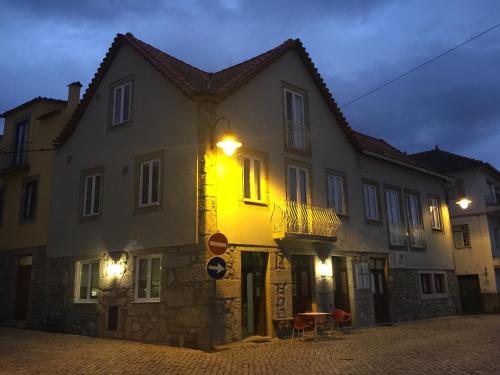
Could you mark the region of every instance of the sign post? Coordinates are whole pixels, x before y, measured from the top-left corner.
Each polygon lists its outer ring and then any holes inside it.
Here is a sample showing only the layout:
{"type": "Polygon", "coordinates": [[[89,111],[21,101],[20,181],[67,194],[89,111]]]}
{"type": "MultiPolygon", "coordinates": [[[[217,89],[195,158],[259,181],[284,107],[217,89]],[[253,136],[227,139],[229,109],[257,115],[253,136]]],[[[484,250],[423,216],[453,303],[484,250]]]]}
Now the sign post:
{"type": "Polygon", "coordinates": [[[227,266],[225,260],[220,255],[224,254],[228,247],[228,238],[222,233],[218,232],[211,235],[208,240],[208,246],[211,253],[215,255],[208,260],[206,268],[207,273],[213,280],[212,302],[210,340],[210,346],[213,347],[214,341],[215,319],[216,291],[216,284],[217,280],[223,279],[227,270],[227,266]]]}

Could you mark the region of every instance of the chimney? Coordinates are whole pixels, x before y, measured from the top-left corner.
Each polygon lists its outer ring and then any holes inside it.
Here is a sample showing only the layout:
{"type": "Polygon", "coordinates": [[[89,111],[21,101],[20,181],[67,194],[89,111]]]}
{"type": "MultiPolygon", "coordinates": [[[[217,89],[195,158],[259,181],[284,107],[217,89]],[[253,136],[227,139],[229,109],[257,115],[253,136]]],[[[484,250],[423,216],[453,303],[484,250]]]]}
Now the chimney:
{"type": "Polygon", "coordinates": [[[80,101],[80,90],[82,86],[82,84],[78,81],[74,82],[73,82],[68,85],[68,91],[67,108],[71,110],[74,110],[80,101]]]}

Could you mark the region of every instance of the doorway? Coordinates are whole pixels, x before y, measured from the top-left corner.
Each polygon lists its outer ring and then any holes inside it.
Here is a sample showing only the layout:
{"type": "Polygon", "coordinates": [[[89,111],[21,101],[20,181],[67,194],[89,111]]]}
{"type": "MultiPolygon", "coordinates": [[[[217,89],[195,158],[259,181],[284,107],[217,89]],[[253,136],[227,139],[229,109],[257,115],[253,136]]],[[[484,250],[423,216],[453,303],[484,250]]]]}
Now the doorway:
{"type": "Polygon", "coordinates": [[[18,259],[16,282],[15,307],[15,320],[26,320],[28,308],[29,295],[30,291],[31,272],[32,264],[32,258],[31,254],[26,256],[20,256],[18,259]]]}
{"type": "Polygon", "coordinates": [[[347,262],[347,257],[338,257],[334,256],[336,257],[332,257],[333,264],[334,282],[334,307],[343,310],[347,312],[351,312],[350,305],[350,301],[348,285],[347,262]]]}
{"type": "Polygon", "coordinates": [[[265,283],[268,258],[268,254],[260,252],[241,252],[241,259],[242,285],[242,337],[256,335],[266,336],[266,302],[265,283]]]}
{"type": "Polygon", "coordinates": [[[374,303],[375,321],[377,324],[386,323],[390,321],[388,305],[387,291],[385,279],[385,259],[370,259],[370,270],[371,286],[373,295],[374,303]]]}
{"type": "Polygon", "coordinates": [[[292,279],[292,292],[293,314],[300,313],[308,311],[312,311],[312,293],[313,267],[313,256],[307,255],[291,255],[292,279]]]}
{"type": "Polygon", "coordinates": [[[463,313],[478,313],[482,312],[482,302],[481,291],[480,286],[479,275],[459,275],[457,276],[459,287],[459,291],[462,310],[463,313]]]}

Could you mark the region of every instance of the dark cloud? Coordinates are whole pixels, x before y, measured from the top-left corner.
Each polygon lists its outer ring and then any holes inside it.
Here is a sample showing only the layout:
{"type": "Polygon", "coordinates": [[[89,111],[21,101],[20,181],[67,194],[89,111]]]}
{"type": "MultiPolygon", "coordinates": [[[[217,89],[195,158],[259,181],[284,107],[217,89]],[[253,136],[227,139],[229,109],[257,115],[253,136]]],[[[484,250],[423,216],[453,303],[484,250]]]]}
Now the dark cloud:
{"type": "MultiPolygon", "coordinates": [[[[421,0],[403,1],[375,0],[319,0],[315,1],[213,0],[155,1],[151,0],[25,1],[0,0],[0,44],[2,48],[0,112],[38,95],[65,97],[66,84],[77,79],[87,85],[117,32],[132,32],[140,38],[171,54],[205,70],[215,71],[267,50],[291,37],[300,37],[340,104],[359,95],[498,22],[500,6],[496,0],[486,0],[479,3],[463,0],[445,1],[421,0]]],[[[453,151],[484,159],[500,167],[500,156],[496,150],[500,140],[500,76],[497,72],[500,61],[500,28],[409,76],[343,109],[349,121],[354,128],[385,139],[399,147],[411,152],[429,148],[436,144],[453,151]]]]}

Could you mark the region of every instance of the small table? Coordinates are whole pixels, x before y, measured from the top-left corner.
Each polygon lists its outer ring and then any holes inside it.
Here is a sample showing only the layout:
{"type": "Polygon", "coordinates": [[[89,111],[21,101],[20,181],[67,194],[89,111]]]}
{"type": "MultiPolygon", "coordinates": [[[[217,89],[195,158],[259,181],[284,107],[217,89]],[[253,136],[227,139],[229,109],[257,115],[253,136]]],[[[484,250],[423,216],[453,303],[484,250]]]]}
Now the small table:
{"type": "Polygon", "coordinates": [[[312,318],[314,322],[314,328],[315,340],[316,340],[318,335],[317,330],[317,319],[320,317],[331,317],[331,313],[319,312],[307,312],[303,313],[299,313],[296,315],[307,318],[312,318]]]}

